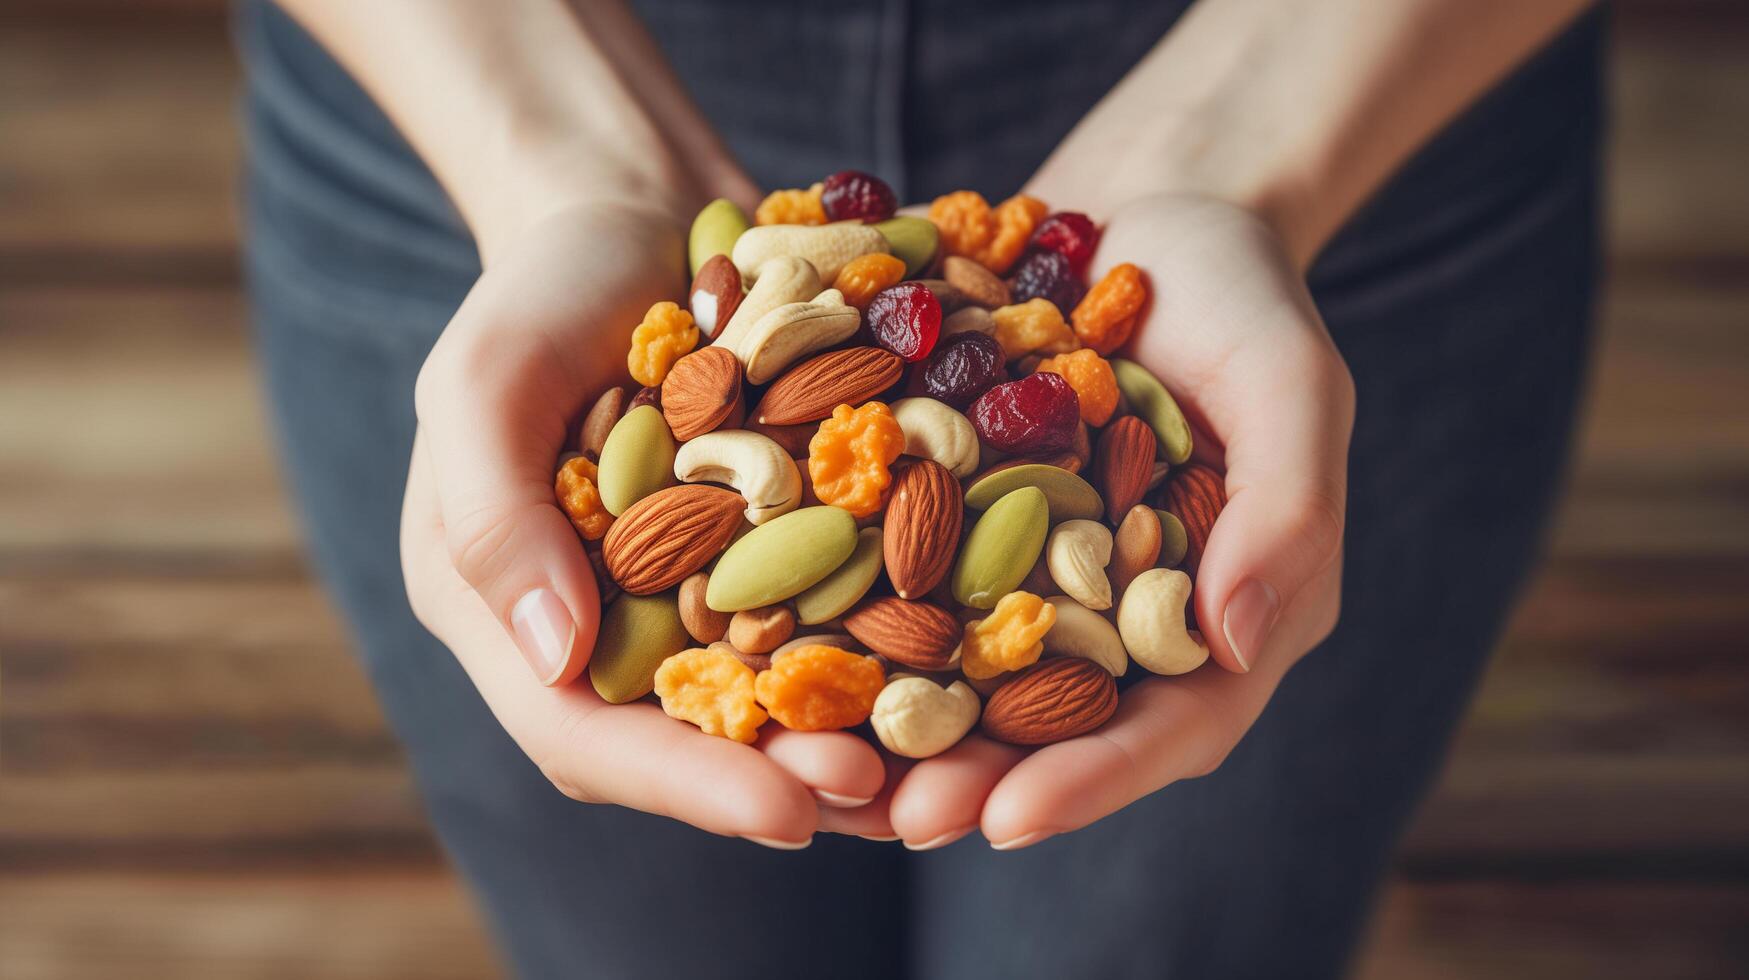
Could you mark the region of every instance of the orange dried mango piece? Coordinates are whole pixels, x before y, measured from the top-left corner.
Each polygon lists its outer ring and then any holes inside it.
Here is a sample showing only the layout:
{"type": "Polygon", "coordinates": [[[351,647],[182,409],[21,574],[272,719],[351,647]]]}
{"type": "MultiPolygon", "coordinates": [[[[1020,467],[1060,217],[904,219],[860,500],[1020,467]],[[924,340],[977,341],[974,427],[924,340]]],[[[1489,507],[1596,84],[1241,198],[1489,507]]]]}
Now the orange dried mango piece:
{"type": "Polygon", "coordinates": [[[707,734],[726,737],[742,743],[752,743],[757,736],[757,729],[769,718],[755,698],[755,672],[733,655],[723,651],[692,648],[673,655],[664,660],[655,673],[654,688],[667,715],[696,725],[707,734]]]}
{"type": "Polygon", "coordinates": [[[994,229],[987,243],[971,257],[998,275],[1005,274],[1022,254],[1036,226],[1048,213],[1048,208],[1043,202],[1025,195],[1017,195],[1002,202],[993,211],[994,229]]]}
{"type": "Polygon", "coordinates": [[[1093,349],[1084,348],[1073,352],[1043,359],[1037,366],[1034,372],[1053,372],[1065,378],[1078,395],[1082,421],[1095,427],[1104,425],[1116,409],[1119,393],[1114,373],[1108,362],[1093,349]]]}
{"type": "Polygon", "coordinates": [[[902,280],[906,269],[905,261],[895,256],[882,253],[870,253],[851,260],[841,269],[831,286],[844,294],[845,303],[864,312],[876,294],[902,280]]]}
{"type": "Polygon", "coordinates": [[[1107,356],[1123,345],[1134,330],[1138,316],[1148,297],[1147,285],[1142,270],[1130,263],[1122,263],[1112,268],[1098,283],[1093,286],[1076,306],[1071,315],[1073,329],[1081,343],[1107,356]]]}
{"type": "Polygon", "coordinates": [[[807,189],[784,189],[770,192],[757,207],[755,213],[755,225],[785,224],[822,225],[828,221],[822,202],[823,184],[818,182],[807,189]]]}
{"type": "Polygon", "coordinates": [[[839,507],[860,518],[874,514],[882,505],[883,494],[891,482],[890,466],[904,450],[904,433],[885,403],[871,401],[855,409],[845,403],[836,407],[831,418],[823,421],[809,442],[808,473],[813,492],[822,503],[839,507]]]}
{"type": "Polygon", "coordinates": [[[756,700],[784,727],[799,731],[824,731],[851,727],[866,720],[885,682],[885,673],[878,660],[824,644],[807,644],[788,651],[773,660],[770,668],[758,674],[755,683],[756,700]]]}
{"type": "Polygon", "coordinates": [[[967,677],[976,680],[992,678],[1002,673],[1021,669],[1035,663],[1043,653],[1042,639],[1055,623],[1056,609],[1037,595],[1017,590],[1002,597],[987,617],[967,623],[962,639],[961,669],[967,677]]]}
{"type": "Polygon", "coordinates": [[[555,493],[561,508],[585,540],[599,540],[606,534],[614,519],[602,503],[597,486],[598,470],[594,462],[579,456],[566,461],[559,469],[555,482],[555,493]]]}
{"type": "Polygon", "coordinates": [[[1036,297],[1026,302],[998,308],[990,312],[996,328],[995,335],[1007,360],[1014,360],[1035,352],[1050,354],[1064,353],[1075,349],[1080,343],[1057,307],[1048,299],[1036,297]]]}
{"type": "Polygon", "coordinates": [[[631,347],[627,356],[628,372],[642,385],[653,388],[660,386],[674,362],[692,350],[698,342],[699,332],[690,313],[673,302],[663,301],[651,306],[643,320],[633,331],[631,347]]]}

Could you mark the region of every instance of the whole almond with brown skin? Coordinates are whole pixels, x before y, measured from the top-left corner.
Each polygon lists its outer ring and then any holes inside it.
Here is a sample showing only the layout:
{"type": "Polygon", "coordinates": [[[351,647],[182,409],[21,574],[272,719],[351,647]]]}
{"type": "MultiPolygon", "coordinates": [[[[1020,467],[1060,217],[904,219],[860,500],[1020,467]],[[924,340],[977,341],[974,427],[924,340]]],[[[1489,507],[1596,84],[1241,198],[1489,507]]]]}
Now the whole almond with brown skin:
{"type": "Polygon", "coordinates": [[[1036,663],[999,688],[987,701],[982,719],[983,730],[990,738],[1016,745],[1045,745],[1089,733],[1104,724],[1116,710],[1118,697],[1115,680],[1099,663],[1078,657],[1054,657],[1036,663]]]}
{"type": "Polygon", "coordinates": [[[1180,566],[1194,577],[1213,525],[1227,502],[1223,477],[1208,467],[1193,462],[1176,469],[1169,477],[1159,497],[1161,508],[1179,518],[1185,529],[1188,543],[1184,560],[1180,566]]]}
{"type": "Polygon", "coordinates": [[[945,670],[951,666],[961,637],[960,624],[951,612],[929,603],[892,597],[884,597],[864,602],[842,620],[845,629],[871,651],[898,663],[925,671],[945,670]]]}
{"type": "Polygon", "coordinates": [[[661,386],[661,410],[676,440],[684,442],[722,426],[734,412],[741,398],[742,384],[742,368],[734,353],[723,347],[708,346],[690,352],[676,361],[661,386]]]}
{"type": "Polygon", "coordinates": [[[980,263],[968,258],[950,255],[944,259],[942,267],[945,281],[964,295],[970,303],[992,310],[1009,304],[1011,295],[1008,285],[1000,278],[980,263]]]}
{"type": "Polygon", "coordinates": [[[903,360],[891,352],[877,347],[854,347],[820,354],[794,366],[769,387],[752,415],[754,420],[765,425],[787,425],[827,419],[838,404],[859,405],[890,387],[898,380],[903,368],[903,360]]]}
{"type": "Polygon", "coordinates": [[[1159,558],[1162,544],[1162,529],[1160,520],[1153,509],[1145,505],[1137,504],[1126,513],[1114,536],[1113,558],[1106,569],[1115,594],[1121,597],[1131,581],[1145,570],[1154,567],[1159,558]]]}
{"type": "Polygon", "coordinates": [[[585,417],[580,430],[579,449],[592,459],[599,459],[601,449],[613,427],[626,411],[628,396],[625,387],[615,386],[604,392],[597,400],[585,417]]]}
{"type": "Polygon", "coordinates": [[[945,467],[931,460],[920,460],[901,471],[892,484],[883,531],[883,555],[888,576],[900,598],[909,599],[924,596],[941,581],[951,567],[959,545],[963,516],[963,494],[960,484],[945,467]]]}
{"type": "Polygon", "coordinates": [[[657,491],[637,501],[614,522],[603,542],[603,555],[607,571],[624,592],[647,596],[673,587],[722,553],[739,527],[747,504],[738,493],[702,484],[684,484],[657,491]]]}
{"type": "Polygon", "coordinates": [[[1100,435],[1095,462],[1094,483],[1105,501],[1107,518],[1115,525],[1143,498],[1153,467],[1157,439],[1145,422],[1133,416],[1126,416],[1111,423],[1100,435]]]}
{"type": "Polygon", "coordinates": [[[722,326],[729,322],[744,297],[741,274],[728,256],[720,254],[709,259],[700,267],[689,291],[689,309],[698,327],[706,338],[713,338],[722,326]]]}
{"type": "MultiPolygon", "coordinates": [[[[803,460],[809,456],[809,445],[813,436],[817,432],[818,424],[813,422],[782,426],[763,424],[755,418],[747,420],[745,429],[763,435],[771,439],[784,449],[792,459],[803,460]]],[[[806,479],[807,469],[804,465],[801,469],[804,479],[806,479]]]]}

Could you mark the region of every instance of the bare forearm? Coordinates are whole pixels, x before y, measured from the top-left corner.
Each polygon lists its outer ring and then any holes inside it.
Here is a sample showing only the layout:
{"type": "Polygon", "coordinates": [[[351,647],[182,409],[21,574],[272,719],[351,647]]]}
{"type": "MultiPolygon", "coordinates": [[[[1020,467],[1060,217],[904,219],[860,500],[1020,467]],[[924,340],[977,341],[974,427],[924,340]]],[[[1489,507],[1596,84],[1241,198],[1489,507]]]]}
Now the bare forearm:
{"type": "Polygon", "coordinates": [[[449,191],[487,254],[531,221],[558,206],[599,200],[629,203],[686,216],[704,194],[737,192],[738,171],[659,58],[641,72],[626,71],[615,58],[652,57],[656,52],[637,20],[616,0],[589,0],[574,9],[563,0],[369,0],[279,0],[372,92],[449,191]]]}
{"type": "Polygon", "coordinates": [[[1169,191],[1194,191],[1222,197],[1257,211],[1278,228],[1298,262],[1305,265],[1345,220],[1402,162],[1455,115],[1588,5],[1584,0],[1202,0],[1077,128],[1038,176],[1041,193],[1069,180],[1083,185],[1089,169],[1103,159],[1102,203],[1112,208],[1131,198],[1169,191]]]}

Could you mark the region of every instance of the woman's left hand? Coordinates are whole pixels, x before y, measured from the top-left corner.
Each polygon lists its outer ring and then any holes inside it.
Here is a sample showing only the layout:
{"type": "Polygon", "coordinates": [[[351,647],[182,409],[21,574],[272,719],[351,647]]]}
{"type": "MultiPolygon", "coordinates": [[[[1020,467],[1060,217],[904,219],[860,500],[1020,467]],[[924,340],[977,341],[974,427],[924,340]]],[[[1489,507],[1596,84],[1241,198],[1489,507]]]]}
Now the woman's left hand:
{"type": "Polygon", "coordinates": [[[1285,672],[1332,631],[1339,607],[1348,443],[1354,415],[1353,383],[1282,243],[1264,222],[1234,205],[1195,195],[1159,195],[1122,208],[1108,223],[1090,280],[1121,260],[1135,263],[1149,276],[1154,300],[1135,334],[1132,356],[1166,382],[1198,429],[1197,457],[1225,471],[1228,503],[1213,528],[1197,576],[1192,603],[1214,661],[1184,677],[1148,677],[1125,690],[1114,718],[1094,733],[1030,751],[972,735],[946,753],[913,766],[890,791],[892,829],[914,848],[939,846],[979,828],[997,849],[1019,848],[1088,825],[1178,780],[1206,775],[1218,767],[1263,710],[1285,672]]]}

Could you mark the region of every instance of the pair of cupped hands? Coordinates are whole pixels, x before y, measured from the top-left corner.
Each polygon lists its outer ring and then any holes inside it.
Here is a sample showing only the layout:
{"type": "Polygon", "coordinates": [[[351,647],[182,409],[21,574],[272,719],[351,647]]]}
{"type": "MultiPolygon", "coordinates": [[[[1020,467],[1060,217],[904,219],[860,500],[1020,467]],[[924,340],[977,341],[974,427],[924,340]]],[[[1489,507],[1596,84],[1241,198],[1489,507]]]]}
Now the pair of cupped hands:
{"type": "Polygon", "coordinates": [[[401,544],[405,580],[415,615],[455,654],[499,722],[558,791],[582,802],[624,805],[777,848],[800,848],[819,832],[850,834],[927,850],[979,831],[998,849],[1020,848],[1086,826],[1169,784],[1215,771],[1264,709],[1286,671],[1331,631],[1338,613],[1352,384],[1282,239],[1269,224],[1241,206],[1197,194],[1161,192],[1102,205],[1100,181],[1047,165],[1027,191],[1057,208],[1086,210],[1106,227],[1089,277],[1125,261],[1145,270],[1154,296],[1129,353],[1168,385],[1197,427],[1197,457],[1224,472],[1229,500],[1207,543],[1192,602],[1214,662],[1184,677],[1147,677],[1125,690],[1115,716],[1097,732],[1037,749],[1016,748],[973,733],[940,756],[916,762],[887,755],[853,732],[793,732],[768,723],[752,746],[706,735],[649,703],[608,705],[578,676],[593,648],[600,615],[599,591],[582,543],[554,500],[553,475],[580,413],[608,386],[623,383],[629,331],[653,302],[685,296],[685,214],[624,197],[569,204],[527,221],[512,235],[485,248],[486,268],[420,371],[415,398],[419,424],[404,503],[401,544]]]}

